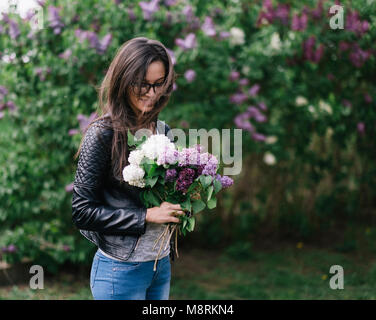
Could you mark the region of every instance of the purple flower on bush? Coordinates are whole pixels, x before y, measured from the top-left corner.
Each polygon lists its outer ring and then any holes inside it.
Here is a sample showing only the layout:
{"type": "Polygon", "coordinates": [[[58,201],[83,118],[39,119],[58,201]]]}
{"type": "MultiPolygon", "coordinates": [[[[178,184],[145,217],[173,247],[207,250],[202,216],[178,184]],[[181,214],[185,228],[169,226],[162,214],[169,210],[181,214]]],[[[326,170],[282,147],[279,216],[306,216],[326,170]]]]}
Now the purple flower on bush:
{"type": "Polygon", "coordinates": [[[0,99],[1,99],[8,94],[8,90],[4,86],[0,85],[0,99]]]}
{"type": "Polygon", "coordinates": [[[97,113],[96,112],[92,112],[89,117],[86,116],[82,114],[77,115],[77,120],[79,121],[80,131],[77,129],[70,129],[68,133],[70,135],[78,134],[81,131],[83,133],[91,122],[92,121],[97,117],[97,113]]]}
{"type": "Polygon", "coordinates": [[[230,72],[229,79],[231,81],[237,81],[235,80],[239,79],[240,75],[241,74],[237,71],[234,70],[230,72]]]}
{"type": "Polygon", "coordinates": [[[53,29],[55,34],[59,34],[61,33],[61,29],[66,25],[63,24],[59,15],[60,8],[55,7],[53,6],[49,6],[48,9],[48,13],[49,13],[48,17],[48,21],[50,22],[49,26],[53,29]]]}
{"type": "Polygon", "coordinates": [[[193,82],[196,76],[196,72],[194,70],[190,69],[188,70],[184,73],[185,80],[186,79],[189,83],[193,82]]]}
{"type": "Polygon", "coordinates": [[[238,105],[244,103],[248,98],[248,96],[242,92],[239,92],[232,95],[231,94],[230,101],[231,103],[238,104],[238,105]]]}
{"type": "Polygon", "coordinates": [[[260,89],[260,85],[256,84],[254,85],[248,90],[248,94],[251,96],[253,96],[253,97],[257,95],[260,89]]]}
{"type": "Polygon", "coordinates": [[[306,13],[302,13],[302,14],[300,17],[296,14],[295,13],[292,19],[291,29],[295,31],[302,31],[306,29],[308,20],[308,16],[306,13]]]}
{"type": "Polygon", "coordinates": [[[152,0],[149,2],[143,2],[145,1],[139,2],[139,4],[143,12],[144,19],[149,21],[152,20],[153,14],[159,10],[159,8],[158,4],[160,0],[152,0]]]}
{"type": "Polygon", "coordinates": [[[65,60],[69,59],[69,58],[72,54],[72,50],[70,49],[66,49],[66,50],[58,55],[58,57],[63,59],[65,60]]]}
{"type": "Polygon", "coordinates": [[[196,37],[197,36],[193,33],[189,33],[184,39],[179,38],[175,39],[175,44],[179,46],[181,48],[186,51],[194,48],[197,46],[196,37]]]}
{"type": "Polygon", "coordinates": [[[352,50],[349,55],[349,58],[351,62],[355,67],[359,68],[363,66],[363,65],[370,56],[371,55],[371,51],[370,50],[364,51],[366,50],[361,49],[357,43],[356,43],[352,46],[352,50]]]}
{"type": "Polygon", "coordinates": [[[6,248],[6,252],[11,253],[13,253],[17,251],[17,247],[13,244],[11,244],[6,248]]]}
{"type": "Polygon", "coordinates": [[[357,129],[359,133],[359,134],[364,135],[365,133],[365,126],[364,122],[359,122],[357,125],[357,129]]]}
{"type": "Polygon", "coordinates": [[[10,19],[9,22],[9,34],[12,39],[14,39],[18,38],[20,34],[20,30],[18,25],[15,21],[10,19]]]}
{"type": "Polygon", "coordinates": [[[72,192],[73,190],[74,183],[73,182],[65,186],[65,191],[68,193],[72,192]]]}
{"type": "Polygon", "coordinates": [[[204,33],[208,36],[210,37],[214,37],[216,34],[216,32],[214,24],[212,18],[207,16],[205,19],[203,24],[201,28],[204,33]]]}
{"type": "Polygon", "coordinates": [[[255,130],[254,126],[248,121],[250,118],[250,116],[248,112],[238,114],[234,119],[234,122],[237,127],[241,129],[245,130],[251,133],[253,133],[255,130]]]}
{"type": "Polygon", "coordinates": [[[252,138],[256,141],[261,141],[261,142],[266,140],[266,136],[262,134],[255,132],[252,134],[252,138]]]}
{"type": "Polygon", "coordinates": [[[191,168],[183,168],[179,173],[178,178],[176,184],[176,190],[182,191],[185,194],[190,186],[193,182],[194,177],[195,173],[195,170],[191,168]]]}
{"type": "Polygon", "coordinates": [[[315,63],[318,63],[321,59],[323,55],[324,51],[324,45],[320,44],[318,48],[316,50],[315,47],[316,40],[315,36],[310,36],[307,40],[303,42],[302,47],[303,45],[303,55],[306,60],[309,60],[315,63]]]}
{"type": "Polygon", "coordinates": [[[247,109],[247,111],[250,116],[250,118],[254,118],[257,122],[266,122],[267,120],[266,116],[265,115],[261,113],[259,109],[253,106],[249,106],[247,109]]]}

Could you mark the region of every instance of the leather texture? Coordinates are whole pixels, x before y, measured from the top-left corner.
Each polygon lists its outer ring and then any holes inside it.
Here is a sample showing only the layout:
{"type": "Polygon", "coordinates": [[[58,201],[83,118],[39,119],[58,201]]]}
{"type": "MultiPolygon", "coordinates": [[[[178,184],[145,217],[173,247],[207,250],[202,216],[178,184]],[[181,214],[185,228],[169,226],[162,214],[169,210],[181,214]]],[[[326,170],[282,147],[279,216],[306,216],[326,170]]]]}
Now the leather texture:
{"type": "MultiPolygon", "coordinates": [[[[144,189],[124,183],[120,184],[119,178],[114,177],[111,164],[111,152],[113,131],[107,119],[101,119],[87,129],[81,149],[74,181],[72,200],[72,220],[75,226],[79,229],[80,233],[106,253],[116,258],[126,261],[134,249],[139,236],[145,233],[146,227],[146,213],[147,209],[140,200],[140,193],[144,189]]],[[[157,120],[158,133],[163,133],[173,142],[169,126],[165,122],[157,120]]],[[[174,240],[170,239],[170,257],[174,261],[174,240]]]]}

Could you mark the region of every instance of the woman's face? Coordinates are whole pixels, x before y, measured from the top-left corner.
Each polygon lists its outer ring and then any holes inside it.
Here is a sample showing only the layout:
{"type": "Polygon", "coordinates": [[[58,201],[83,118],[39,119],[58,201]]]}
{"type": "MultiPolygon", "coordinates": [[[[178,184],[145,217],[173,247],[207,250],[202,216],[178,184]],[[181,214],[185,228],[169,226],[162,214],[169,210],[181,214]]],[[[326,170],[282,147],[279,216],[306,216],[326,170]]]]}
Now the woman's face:
{"type": "MultiPolygon", "coordinates": [[[[141,111],[147,112],[151,110],[153,106],[148,102],[155,94],[153,87],[149,87],[146,85],[141,88],[143,91],[147,91],[148,88],[150,90],[140,97],[140,100],[130,89],[129,95],[131,106],[137,116],[141,111]]],[[[164,64],[160,61],[156,61],[150,64],[146,74],[145,79],[143,79],[143,83],[156,84],[155,91],[159,90],[159,87],[156,85],[163,83],[164,78],[165,74],[164,64]]],[[[136,92],[139,90],[136,88],[136,92]]]]}

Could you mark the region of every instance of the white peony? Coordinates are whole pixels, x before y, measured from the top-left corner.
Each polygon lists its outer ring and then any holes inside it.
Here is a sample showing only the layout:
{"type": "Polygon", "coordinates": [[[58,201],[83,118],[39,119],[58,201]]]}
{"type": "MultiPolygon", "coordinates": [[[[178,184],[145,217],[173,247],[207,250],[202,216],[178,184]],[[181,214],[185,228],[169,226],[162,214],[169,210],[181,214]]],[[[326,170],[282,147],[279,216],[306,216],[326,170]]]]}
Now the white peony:
{"type": "Polygon", "coordinates": [[[144,187],[145,186],[145,182],[143,178],[145,174],[145,171],[140,167],[136,165],[132,164],[130,164],[125,167],[122,172],[124,180],[125,181],[132,185],[140,187],[144,187]]]}
{"type": "Polygon", "coordinates": [[[130,152],[128,160],[130,164],[133,164],[139,166],[141,162],[145,155],[143,151],[144,150],[137,149],[130,152]]]}
{"type": "Polygon", "coordinates": [[[158,154],[164,151],[166,146],[169,148],[174,148],[174,145],[166,135],[162,134],[155,134],[157,135],[152,135],[142,144],[141,149],[146,157],[152,160],[155,160],[160,155],[158,154]]]}

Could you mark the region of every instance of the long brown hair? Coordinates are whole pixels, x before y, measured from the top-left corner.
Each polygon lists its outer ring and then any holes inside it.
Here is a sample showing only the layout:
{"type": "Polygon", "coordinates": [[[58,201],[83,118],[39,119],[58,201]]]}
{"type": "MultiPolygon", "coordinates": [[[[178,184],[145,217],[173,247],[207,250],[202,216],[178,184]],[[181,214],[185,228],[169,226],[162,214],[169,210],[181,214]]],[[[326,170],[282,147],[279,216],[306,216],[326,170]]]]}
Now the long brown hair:
{"type": "MultiPolygon", "coordinates": [[[[100,115],[88,125],[84,133],[78,150],[74,157],[75,160],[80,153],[85,134],[88,128],[99,120],[107,118],[110,121],[104,121],[104,126],[109,125],[113,130],[111,157],[114,178],[121,178],[122,169],[126,166],[128,161],[127,134],[128,128],[133,135],[139,129],[146,128],[154,130],[159,114],[169,101],[177,75],[174,70],[172,60],[165,47],[161,42],[143,37],[136,37],[125,42],[117,51],[115,56],[110,65],[100,86],[96,87],[98,93],[99,103],[97,114],[100,115]],[[164,64],[165,72],[165,79],[161,88],[156,93],[151,101],[153,107],[150,112],[143,112],[137,117],[130,105],[129,93],[132,88],[131,84],[136,83],[135,88],[141,88],[141,84],[145,78],[149,65],[157,60],[164,64]]],[[[135,95],[140,96],[140,89],[135,95]]]]}

